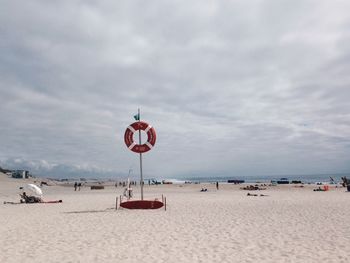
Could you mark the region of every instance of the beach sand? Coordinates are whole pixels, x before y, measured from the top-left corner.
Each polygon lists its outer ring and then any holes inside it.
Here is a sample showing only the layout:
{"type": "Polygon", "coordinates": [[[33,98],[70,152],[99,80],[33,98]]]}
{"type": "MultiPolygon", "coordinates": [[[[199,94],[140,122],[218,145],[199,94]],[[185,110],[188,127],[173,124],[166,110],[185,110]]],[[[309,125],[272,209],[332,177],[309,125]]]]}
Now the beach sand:
{"type": "MultiPolygon", "coordinates": [[[[87,186],[75,192],[73,188],[56,185],[43,187],[45,201],[62,199],[64,203],[54,204],[36,204],[4,205],[4,201],[18,201],[18,187],[32,180],[9,179],[4,175],[0,175],[0,262],[165,262],[350,262],[350,211],[348,207],[350,195],[345,188],[331,186],[329,192],[315,192],[311,190],[316,187],[308,184],[303,188],[297,188],[290,185],[270,187],[263,191],[242,191],[239,185],[221,184],[218,192],[213,184],[169,185],[145,186],[145,198],[161,197],[163,193],[167,198],[167,210],[115,210],[115,198],[123,193],[121,187],[108,186],[103,190],[91,190],[87,186]],[[260,195],[262,193],[269,196],[247,196],[248,192],[260,195]],[[208,192],[199,192],[202,187],[208,188],[208,192]]],[[[135,187],[135,196],[139,195],[139,188],[135,187]]]]}

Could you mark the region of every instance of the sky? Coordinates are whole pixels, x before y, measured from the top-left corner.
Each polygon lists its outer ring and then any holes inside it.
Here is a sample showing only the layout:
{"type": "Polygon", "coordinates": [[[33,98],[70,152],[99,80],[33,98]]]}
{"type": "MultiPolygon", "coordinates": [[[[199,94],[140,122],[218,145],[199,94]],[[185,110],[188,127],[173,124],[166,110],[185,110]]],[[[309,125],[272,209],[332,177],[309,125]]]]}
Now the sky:
{"type": "Polygon", "coordinates": [[[145,178],[177,178],[227,176],[231,177],[267,175],[350,173],[350,0],[320,0],[184,1],[73,1],[38,1],[0,0],[0,167],[14,169],[28,168],[35,175],[58,177],[125,177],[131,169],[134,176],[139,176],[139,156],[126,148],[123,134],[140,107],[141,119],[152,125],[158,134],[155,148],[143,155],[143,170],[145,178]]]}

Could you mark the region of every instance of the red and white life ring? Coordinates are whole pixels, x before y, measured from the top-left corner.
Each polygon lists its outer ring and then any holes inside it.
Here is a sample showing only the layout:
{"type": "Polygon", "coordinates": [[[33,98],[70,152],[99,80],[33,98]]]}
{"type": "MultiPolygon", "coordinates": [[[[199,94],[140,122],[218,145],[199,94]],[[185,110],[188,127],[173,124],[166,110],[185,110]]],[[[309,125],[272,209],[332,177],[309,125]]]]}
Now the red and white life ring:
{"type": "Polygon", "coordinates": [[[155,130],[152,126],[147,123],[142,121],[137,121],[139,122],[135,122],[128,126],[125,132],[124,139],[126,146],[132,151],[138,153],[143,153],[148,151],[152,149],[155,144],[156,140],[156,134],[155,130]],[[134,138],[133,137],[134,133],[139,130],[144,130],[147,134],[147,142],[141,145],[134,142],[134,138]]]}

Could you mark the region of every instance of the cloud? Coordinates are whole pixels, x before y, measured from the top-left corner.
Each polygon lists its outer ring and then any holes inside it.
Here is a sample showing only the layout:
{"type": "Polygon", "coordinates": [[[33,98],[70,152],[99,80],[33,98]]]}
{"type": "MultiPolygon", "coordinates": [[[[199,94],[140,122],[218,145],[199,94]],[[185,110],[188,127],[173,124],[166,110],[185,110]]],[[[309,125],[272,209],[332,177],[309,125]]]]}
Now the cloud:
{"type": "MultiPolygon", "coordinates": [[[[151,177],[185,177],[191,175],[218,175],[235,176],[239,175],[349,172],[350,123],[348,102],[350,98],[349,81],[349,17],[347,13],[350,4],[346,1],[257,1],[210,1],[205,4],[201,1],[180,1],[169,3],[154,1],[119,2],[65,1],[54,3],[34,1],[18,5],[17,1],[3,2],[0,17],[0,82],[1,102],[0,129],[1,161],[19,158],[29,162],[38,160],[70,167],[99,167],[117,174],[126,174],[131,167],[137,170],[138,156],[128,151],[123,142],[123,132],[140,106],[143,118],[156,128],[158,136],[156,147],[144,156],[145,174],[151,177]]],[[[36,170],[47,171],[44,165],[36,170]]]]}
{"type": "MultiPolygon", "coordinates": [[[[30,160],[30,161],[20,158],[10,158],[0,161],[0,165],[4,167],[5,165],[8,169],[17,170],[28,170],[32,176],[40,176],[52,178],[90,178],[97,179],[95,178],[110,179],[121,179],[119,178],[125,179],[125,175],[123,173],[119,173],[103,168],[91,165],[86,163],[78,165],[69,165],[54,163],[50,163],[45,160],[30,160]]],[[[135,175],[131,174],[132,179],[135,179],[135,175]]]]}

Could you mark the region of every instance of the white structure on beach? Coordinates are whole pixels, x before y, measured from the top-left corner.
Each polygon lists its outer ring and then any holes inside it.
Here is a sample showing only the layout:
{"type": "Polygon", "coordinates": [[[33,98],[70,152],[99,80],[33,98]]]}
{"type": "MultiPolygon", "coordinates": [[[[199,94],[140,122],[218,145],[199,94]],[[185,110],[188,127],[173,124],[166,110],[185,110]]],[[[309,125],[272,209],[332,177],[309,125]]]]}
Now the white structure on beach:
{"type": "Polygon", "coordinates": [[[24,179],[29,178],[29,171],[25,170],[15,170],[13,171],[12,172],[11,177],[13,178],[17,178],[24,179]]]}

